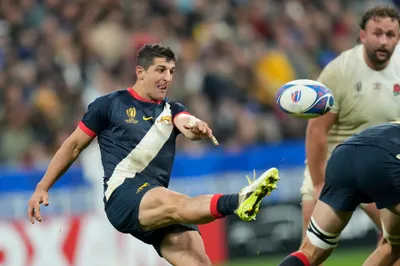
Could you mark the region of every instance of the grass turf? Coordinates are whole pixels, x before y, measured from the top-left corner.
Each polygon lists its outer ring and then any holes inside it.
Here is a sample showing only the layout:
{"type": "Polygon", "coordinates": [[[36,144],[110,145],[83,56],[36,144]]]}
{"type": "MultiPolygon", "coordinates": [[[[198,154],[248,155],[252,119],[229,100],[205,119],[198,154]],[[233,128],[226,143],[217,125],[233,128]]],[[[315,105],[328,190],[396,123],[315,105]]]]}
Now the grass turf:
{"type": "MultiPolygon", "coordinates": [[[[369,248],[371,249],[366,248],[360,249],[348,249],[344,250],[342,249],[337,250],[324,264],[324,266],[358,266],[362,265],[366,258],[370,255],[374,248],[374,247],[369,248]]],[[[255,257],[243,260],[237,260],[226,263],[224,266],[250,266],[254,265],[271,266],[277,266],[284,256],[278,257],[275,256],[271,257],[255,257]]]]}

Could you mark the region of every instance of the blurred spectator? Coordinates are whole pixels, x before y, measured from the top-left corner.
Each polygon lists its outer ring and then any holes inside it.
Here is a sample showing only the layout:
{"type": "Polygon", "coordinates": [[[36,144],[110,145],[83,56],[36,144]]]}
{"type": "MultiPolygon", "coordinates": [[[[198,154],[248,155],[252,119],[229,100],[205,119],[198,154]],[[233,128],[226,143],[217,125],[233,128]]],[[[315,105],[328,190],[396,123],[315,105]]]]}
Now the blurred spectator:
{"type": "MultiPolygon", "coordinates": [[[[275,108],[274,100],[277,89],[286,82],[298,78],[315,78],[321,69],[342,51],[352,46],[357,40],[357,23],[360,15],[366,8],[380,3],[391,4],[391,1],[290,0],[286,1],[272,0],[144,0],[126,1],[103,0],[95,1],[71,0],[6,0],[0,2],[0,163],[30,167],[44,166],[54,151],[76,126],[89,103],[99,96],[115,90],[129,87],[135,80],[135,54],[143,43],[161,42],[172,47],[179,55],[176,77],[168,96],[183,102],[191,112],[210,123],[217,137],[227,150],[235,152],[255,143],[275,142],[290,138],[303,138],[305,129],[305,121],[289,117],[275,108]]],[[[204,152],[210,142],[195,143],[179,140],[178,147],[194,154],[204,152]]]]}

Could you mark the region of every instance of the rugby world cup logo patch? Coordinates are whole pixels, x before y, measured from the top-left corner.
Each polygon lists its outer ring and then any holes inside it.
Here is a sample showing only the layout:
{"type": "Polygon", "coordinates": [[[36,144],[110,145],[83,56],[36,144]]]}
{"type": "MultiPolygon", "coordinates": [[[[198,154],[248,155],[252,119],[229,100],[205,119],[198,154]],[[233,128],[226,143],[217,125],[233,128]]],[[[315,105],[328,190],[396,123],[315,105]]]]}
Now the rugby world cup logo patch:
{"type": "Polygon", "coordinates": [[[299,90],[292,92],[291,97],[292,101],[296,103],[300,101],[301,97],[301,91],[299,90]]]}

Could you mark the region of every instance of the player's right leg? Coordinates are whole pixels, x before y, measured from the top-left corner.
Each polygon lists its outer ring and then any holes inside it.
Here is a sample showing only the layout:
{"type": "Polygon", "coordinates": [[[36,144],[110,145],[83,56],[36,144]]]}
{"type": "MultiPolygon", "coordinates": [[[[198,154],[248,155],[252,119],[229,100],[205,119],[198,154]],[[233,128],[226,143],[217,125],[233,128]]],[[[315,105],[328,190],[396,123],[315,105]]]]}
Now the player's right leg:
{"type": "Polygon", "coordinates": [[[141,226],[146,230],[152,230],[170,225],[183,223],[188,224],[204,224],[231,214],[237,214],[242,220],[247,221],[253,220],[258,212],[261,201],[264,197],[270,194],[272,190],[276,188],[276,184],[279,179],[277,168],[271,168],[265,172],[258,178],[242,189],[239,193],[227,195],[203,195],[191,198],[186,195],[171,191],[163,187],[156,187],[146,192],[141,200],[139,208],[139,221],[141,226]]]}

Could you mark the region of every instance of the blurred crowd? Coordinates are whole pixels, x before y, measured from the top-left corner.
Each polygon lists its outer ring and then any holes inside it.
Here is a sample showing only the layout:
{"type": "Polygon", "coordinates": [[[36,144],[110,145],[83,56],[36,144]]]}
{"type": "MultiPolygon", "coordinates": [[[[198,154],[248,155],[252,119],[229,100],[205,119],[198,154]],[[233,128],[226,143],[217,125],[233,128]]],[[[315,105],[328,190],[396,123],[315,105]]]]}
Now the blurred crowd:
{"type": "MultiPolygon", "coordinates": [[[[179,101],[187,106],[191,113],[208,122],[212,127],[216,136],[225,148],[234,152],[252,144],[277,142],[287,139],[303,138],[305,130],[306,121],[289,117],[278,110],[274,103],[275,93],[282,84],[296,78],[315,78],[324,66],[342,51],[356,44],[360,16],[365,9],[380,3],[393,5],[392,1],[342,0],[115,0],[0,0],[0,164],[15,165],[29,167],[45,165],[64,140],[76,127],[89,103],[99,96],[115,90],[129,87],[135,83],[135,56],[140,46],[146,43],[159,42],[174,49],[179,57],[175,79],[168,96],[179,101]]],[[[193,143],[179,139],[179,149],[193,152],[207,147],[208,142],[193,143]]]]}

